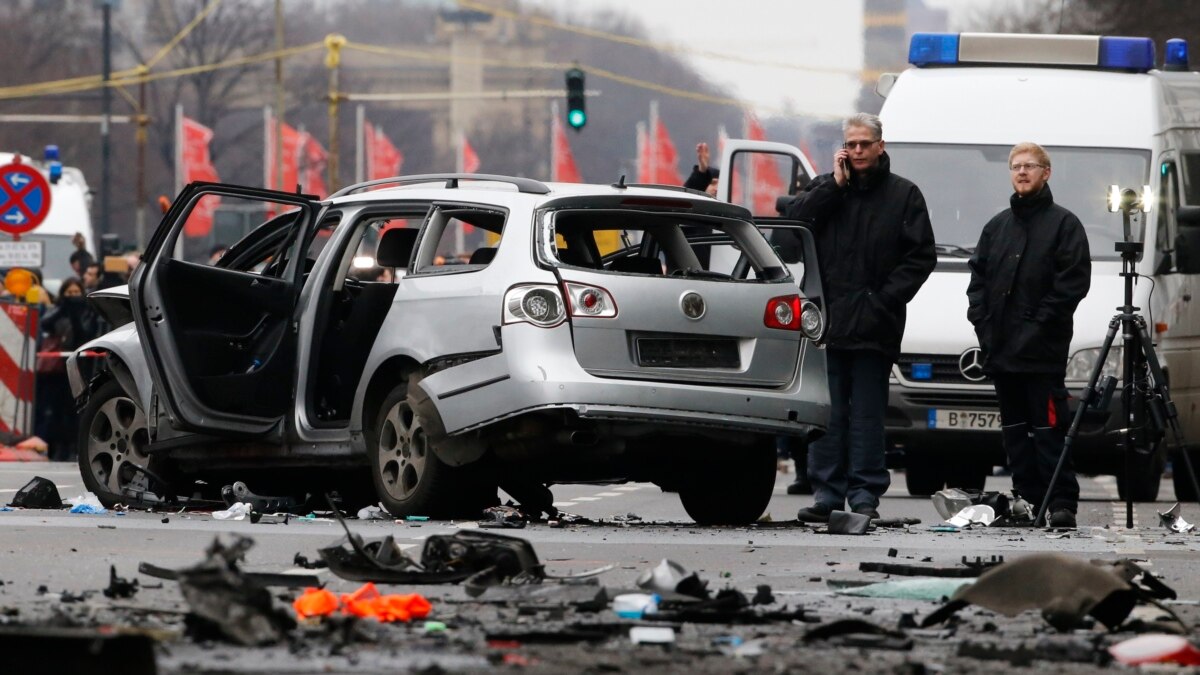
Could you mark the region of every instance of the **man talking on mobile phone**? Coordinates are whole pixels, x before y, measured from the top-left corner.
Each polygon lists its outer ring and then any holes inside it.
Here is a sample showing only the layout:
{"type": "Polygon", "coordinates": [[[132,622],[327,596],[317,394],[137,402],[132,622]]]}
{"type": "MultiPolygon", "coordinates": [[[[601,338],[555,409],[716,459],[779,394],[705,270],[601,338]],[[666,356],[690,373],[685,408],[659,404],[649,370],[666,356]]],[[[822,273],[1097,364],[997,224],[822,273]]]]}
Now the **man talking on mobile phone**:
{"type": "Polygon", "coordinates": [[[844,145],[834,155],[834,172],[817,177],[782,207],[783,217],[809,223],[816,242],[829,321],[826,338],[831,410],[827,434],[809,446],[808,473],[814,490],[815,504],[799,510],[798,519],[807,522],[827,522],[831,512],[849,506],[854,512],[878,519],[878,502],[891,483],[885,460],[884,415],[887,401],[889,372],[899,354],[907,306],[936,265],[935,241],[924,197],[914,183],[891,172],[882,134],[882,124],[876,115],[858,113],[843,121],[844,145]]]}

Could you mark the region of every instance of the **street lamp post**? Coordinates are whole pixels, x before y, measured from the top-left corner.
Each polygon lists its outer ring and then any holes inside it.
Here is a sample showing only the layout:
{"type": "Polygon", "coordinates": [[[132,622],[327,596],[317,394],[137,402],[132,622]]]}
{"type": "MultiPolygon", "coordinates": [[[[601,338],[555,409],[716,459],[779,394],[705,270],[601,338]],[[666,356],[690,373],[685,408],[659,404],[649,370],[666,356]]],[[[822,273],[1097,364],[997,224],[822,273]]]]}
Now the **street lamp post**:
{"type": "Polygon", "coordinates": [[[114,9],[119,10],[121,0],[93,0],[94,8],[101,10],[103,23],[102,52],[103,85],[102,92],[101,155],[101,198],[99,235],[108,233],[110,224],[110,199],[111,193],[110,164],[111,146],[110,139],[111,89],[109,85],[111,80],[111,14],[114,9]]]}

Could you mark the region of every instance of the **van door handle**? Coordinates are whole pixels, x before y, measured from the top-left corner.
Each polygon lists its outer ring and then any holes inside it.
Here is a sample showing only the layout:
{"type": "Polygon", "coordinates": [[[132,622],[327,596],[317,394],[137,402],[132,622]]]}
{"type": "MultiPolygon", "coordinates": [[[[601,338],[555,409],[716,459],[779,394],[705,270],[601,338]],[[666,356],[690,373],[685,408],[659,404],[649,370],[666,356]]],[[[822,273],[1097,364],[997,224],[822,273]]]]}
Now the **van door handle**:
{"type": "Polygon", "coordinates": [[[1192,294],[1191,296],[1190,292],[1185,292],[1182,298],[1185,302],[1190,301],[1192,298],[1192,294]]]}

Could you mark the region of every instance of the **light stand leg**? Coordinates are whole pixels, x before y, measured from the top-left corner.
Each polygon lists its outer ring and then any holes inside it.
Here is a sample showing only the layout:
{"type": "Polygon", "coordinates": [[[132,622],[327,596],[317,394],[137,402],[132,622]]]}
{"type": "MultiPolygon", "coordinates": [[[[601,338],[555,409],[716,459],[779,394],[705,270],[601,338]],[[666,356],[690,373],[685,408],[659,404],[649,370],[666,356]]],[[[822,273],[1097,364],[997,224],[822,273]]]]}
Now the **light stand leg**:
{"type": "Polygon", "coordinates": [[[1125,423],[1123,438],[1126,515],[1126,529],[1133,529],[1134,453],[1134,430],[1136,426],[1133,407],[1134,373],[1134,340],[1130,321],[1123,317],[1122,322],[1122,392],[1121,396],[1122,412],[1125,423]]]}
{"type": "Polygon", "coordinates": [[[1047,488],[1046,494],[1042,497],[1034,523],[1035,528],[1043,525],[1050,498],[1078,432],[1083,417],[1092,400],[1097,394],[1096,388],[1104,365],[1121,322],[1121,315],[1116,315],[1110,322],[1108,331],[1087,384],[1081,395],[1080,403],[1063,442],[1063,448],[1047,488]]]}
{"type": "Polygon", "coordinates": [[[1177,410],[1170,396],[1166,379],[1153,348],[1145,321],[1139,317],[1137,326],[1144,356],[1154,382],[1154,392],[1161,398],[1166,424],[1171,430],[1177,453],[1183,456],[1184,463],[1194,494],[1200,500],[1200,484],[1197,480],[1196,474],[1184,441],[1182,432],[1179,425],[1177,410]]]}

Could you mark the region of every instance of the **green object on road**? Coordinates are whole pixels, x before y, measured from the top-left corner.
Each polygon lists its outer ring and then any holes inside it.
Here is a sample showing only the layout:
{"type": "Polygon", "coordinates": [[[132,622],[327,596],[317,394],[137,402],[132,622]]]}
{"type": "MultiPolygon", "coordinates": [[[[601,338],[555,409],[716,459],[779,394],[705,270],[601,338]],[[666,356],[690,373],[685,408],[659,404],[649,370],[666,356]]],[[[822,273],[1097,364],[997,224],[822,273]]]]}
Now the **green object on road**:
{"type": "Polygon", "coordinates": [[[952,596],[960,587],[972,584],[974,580],[965,579],[920,577],[911,579],[884,582],[838,590],[838,594],[865,597],[937,601],[952,596]]]}
{"type": "Polygon", "coordinates": [[[406,521],[428,521],[430,518],[427,516],[422,516],[410,515],[406,517],[406,521]]]}
{"type": "Polygon", "coordinates": [[[426,633],[435,633],[445,632],[447,627],[443,622],[437,621],[425,621],[423,628],[426,633]]]}

